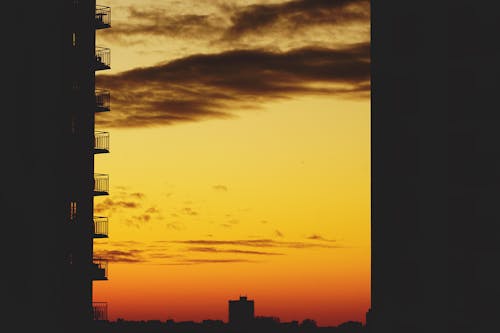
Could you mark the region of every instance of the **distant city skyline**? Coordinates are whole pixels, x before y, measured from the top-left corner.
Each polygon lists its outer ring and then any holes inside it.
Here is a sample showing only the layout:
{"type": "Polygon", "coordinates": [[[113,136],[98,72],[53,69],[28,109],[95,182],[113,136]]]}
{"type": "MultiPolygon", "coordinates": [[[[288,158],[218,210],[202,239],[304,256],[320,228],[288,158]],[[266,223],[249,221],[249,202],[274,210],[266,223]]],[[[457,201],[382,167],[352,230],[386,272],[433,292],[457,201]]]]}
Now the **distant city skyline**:
{"type": "MultiPolygon", "coordinates": [[[[186,320],[178,321],[173,318],[141,320],[128,320],[125,318],[117,318],[114,322],[122,323],[125,322],[137,322],[154,323],[179,324],[192,323],[208,325],[221,324],[226,324],[236,329],[250,328],[257,322],[269,325],[278,323],[299,326],[311,325],[320,327],[314,318],[298,318],[294,320],[286,321],[282,321],[278,316],[268,315],[255,315],[254,308],[255,304],[255,300],[251,299],[246,295],[240,295],[238,299],[228,299],[227,320],[208,318],[197,321],[193,320],[186,320]]],[[[357,321],[350,320],[340,324],[345,324],[358,325],[358,327],[364,326],[361,321],[357,322],[357,321]]],[[[332,327],[330,325],[322,327],[332,327]]]]}

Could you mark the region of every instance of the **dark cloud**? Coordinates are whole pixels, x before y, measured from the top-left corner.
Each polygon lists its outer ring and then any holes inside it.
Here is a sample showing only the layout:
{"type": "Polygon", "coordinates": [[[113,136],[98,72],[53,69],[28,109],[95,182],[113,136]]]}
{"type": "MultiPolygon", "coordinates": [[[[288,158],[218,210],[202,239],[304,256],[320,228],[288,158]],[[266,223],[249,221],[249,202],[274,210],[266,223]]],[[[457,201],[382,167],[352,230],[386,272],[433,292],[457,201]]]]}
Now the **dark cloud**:
{"type": "Polygon", "coordinates": [[[141,263],[147,261],[143,256],[143,251],[135,249],[129,250],[100,250],[96,249],[98,250],[94,250],[94,256],[105,259],[109,262],[120,263],[141,263]]]}
{"type": "Polygon", "coordinates": [[[179,255],[175,255],[166,253],[151,253],[148,255],[150,258],[157,259],[166,259],[175,258],[179,257],[179,255]]]}
{"type": "Polygon", "coordinates": [[[369,8],[370,2],[367,0],[298,0],[274,4],[260,4],[243,7],[236,11],[231,18],[232,24],[225,33],[225,39],[233,40],[250,33],[262,33],[274,27],[278,30],[286,29],[295,32],[299,29],[315,25],[336,24],[351,24],[355,22],[369,22],[369,8]]]}
{"type": "Polygon", "coordinates": [[[271,252],[255,251],[244,250],[234,249],[219,249],[215,247],[191,247],[187,249],[187,250],[191,252],[195,252],[216,253],[221,253],[242,254],[259,255],[268,256],[285,255],[282,253],[271,252]]]}
{"type": "Polygon", "coordinates": [[[218,246],[223,246],[227,245],[260,248],[293,248],[297,249],[314,248],[337,248],[341,246],[335,246],[324,244],[315,243],[307,242],[297,242],[281,241],[269,239],[250,239],[248,240],[194,240],[172,241],[167,241],[170,243],[203,246],[209,247],[218,246]]]}
{"type": "Polygon", "coordinates": [[[323,236],[316,234],[314,234],[308,237],[307,238],[307,239],[314,240],[319,240],[329,242],[336,242],[336,240],[328,239],[323,237],[323,236]]]}
{"type": "Polygon", "coordinates": [[[198,211],[197,213],[193,208],[189,207],[184,207],[181,211],[182,213],[190,216],[196,216],[198,215],[198,211]]]}
{"type": "Polygon", "coordinates": [[[113,241],[109,242],[110,245],[116,247],[120,247],[135,246],[142,245],[143,243],[138,241],[130,240],[126,241],[113,241]]]}
{"type": "Polygon", "coordinates": [[[185,15],[171,14],[167,9],[157,8],[140,8],[132,6],[128,10],[128,15],[126,20],[122,20],[111,29],[106,29],[101,32],[99,37],[105,40],[127,45],[144,43],[148,39],[144,36],[153,37],[165,37],[199,38],[206,36],[219,35],[224,32],[225,28],[221,21],[222,18],[212,15],[197,15],[189,14],[185,15]]]}
{"type": "Polygon", "coordinates": [[[275,235],[278,237],[284,237],[283,233],[279,230],[275,230],[275,235]]]}
{"type": "Polygon", "coordinates": [[[228,190],[227,186],[223,185],[215,185],[212,187],[214,190],[227,192],[228,190]]]}
{"type": "Polygon", "coordinates": [[[107,249],[103,249],[95,248],[94,253],[95,257],[105,259],[110,262],[121,263],[141,263],[167,265],[188,265],[218,263],[234,263],[238,262],[253,263],[257,263],[262,261],[249,260],[246,256],[250,258],[260,258],[282,256],[287,254],[278,249],[289,248],[296,249],[319,248],[329,248],[331,249],[340,247],[329,244],[308,242],[291,242],[260,238],[258,239],[232,240],[219,240],[203,239],[199,240],[163,241],[142,242],[132,241],[122,241],[118,242],[114,241],[107,243],[107,249]],[[204,258],[196,258],[196,254],[208,256],[204,258]],[[238,256],[235,258],[223,258],[229,255],[238,256]],[[220,260],[217,256],[223,256],[220,260]]]}
{"type": "Polygon", "coordinates": [[[159,213],[160,211],[155,207],[151,207],[147,209],[146,212],[147,213],[153,214],[155,213],[159,213]]]}
{"type": "Polygon", "coordinates": [[[151,215],[146,213],[143,214],[139,215],[137,215],[133,216],[133,219],[138,222],[149,222],[151,219],[151,215]]]}
{"type": "Polygon", "coordinates": [[[99,75],[96,79],[99,87],[113,90],[112,102],[113,112],[103,114],[97,121],[99,125],[107,127],[143,127],[214,118],[226,118],[233,117],[232,109],[256,109],[264,102],[275,99],[284,99],[306,94],[363,98],[369,97],[370,85],[370,47],[368,43],[350,45],[343,49],[305,48],[279,53],[263,50],[240,50],[207,55],[195,55],[152,67],[140,68],[113,75],[99,75]]]}
{"type": "Polygon", "coordinates": [[[96,213],[109,212],[114,212],[120,209],[135,209],[141,207],[141,202],[139,201],[145,198],[145,194],[140,192],[131,192],[133,193],[127,191],[128,188],[123,186],[115,186],[119,190],[113,196],[113,198],[106,198],[102,201],[94,205],[94,210],[96,213]]]}
{"type": "Polygon", "coordinates": [[[183,229],[183,225],[181,223],[177,222],[169,222],[164,225],[169,229],[174,230],[181,230],[183,229]]]}
{"type": "Polygon", "coordinates": [[[145,197],[145,194],[140,192],[133,192],[135,193],[130,193],[131,198],[132,197],[135,197],[139,199],[141,199],[145,197]]]}
{"type": "Polygon", "coordinates": [[[116,211],[117,209],[126,208],[136,208],[140,207],[140,203],[135,201],[118,200],[114,200],[109,198],[106,198],[105,200],[95,205],[94,210],[96,213],[100,213],[110,211],[116,211]]]}
{"type": "Polygon", "coordinates": [[[133,6],[129,8],[127,18],[114,25],[112,29],[102,30],[99,37],[105,40],[127,45],[145,43],[153,37],[168,37],[188,39],[203,39],[216,43],[222,41],[235,41],[249,34],[286,33],[296,33],[312,26],[325,25],[339,25],[354,24],[360,22],[369,24],[369,0],[297,0],[274,4],[259,4],[247,6],[239,6],[224,4],[220,5],[220,14],[197,15],[191,14],[173,14],[168,9],[160,8],[141,8],[133,6]]]}
{"type": "Polygon", "coordinates": [[[207,264],[211,264],[232,263],[257,263],[258,261],[242,259],[186,259],[180,261],[169,263],[163,264],[166,265],[188,265],[207,264]]]}

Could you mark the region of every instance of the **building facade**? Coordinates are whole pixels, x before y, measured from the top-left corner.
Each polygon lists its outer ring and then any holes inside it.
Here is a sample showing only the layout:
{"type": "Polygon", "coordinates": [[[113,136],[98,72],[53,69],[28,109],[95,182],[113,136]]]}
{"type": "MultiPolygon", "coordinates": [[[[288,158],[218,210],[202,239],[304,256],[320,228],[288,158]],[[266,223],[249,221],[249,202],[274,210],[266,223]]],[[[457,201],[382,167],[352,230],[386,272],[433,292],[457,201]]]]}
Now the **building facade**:
{"type": "Polygon", "coordinates": [[[1,53],[6,87],[2,93],[5,108],[10,112],[3,114],[1,139],[5,144],[3,166],[6,173],[0,193],[0,202],[6,224],[4,230],[6,238],[0,245],[5,258],[4,264],[16,273],[2,274],[1,281],[4,288],[3,301],[6,306],[1,323],[17,332],[49,331],[54,332],[88,332],[96,313],[99,318],[105,318],[105,304],[97,303],[98,311],[94,311],[92,299],[92,285],[94,281],[107,279],[107,264],[104,258],[94,258],[93,242],[95,238],[107,237],[107,218],[93,216],[94,197],[108,194],[108,177],[94,172],[94,155],[109,152],[109,133],[94,130],[96,113],[109,110],[109,94],[95,90],[95,72],[109,67],[109,49],[104,52],[95,46],[96,30],[110,27],[110,8],[96,7],[95,0],[57,0],[55,1],[10,2],[3,5],[2,37],[10,51],[1,53]]]}
{"type": "Polygon", "coordinates": [[[63,133],[65,145],[64,173],[67,180],[64,187],[66,218],[60,220],[60,228],[65,236],[62,245],[64,253],[63,288],[64,319],[66,327],[85,326],[92,320],[107,320],[107,304],[103,302],[92,303],[92,281],[107,280],[107,262],[105,258],[95,258],[93,248],[93,239],[108,237],[107,217],[93,215],[94,198],[109,194],[109,175],[94,172],[94,159],[96,155],[109,152],[109,133],[95,130],[96,114],[109,111],[109,93],[95,88],[95,72],[110,69],[110,49],[96,46],[96,31],[111,27],[111,12],[109,7],[95,5],[95,0],[66,0],[64,4],[63,45],[63,74],[62,81],[64,106],[66,109],[63,126],[63,133]]]}

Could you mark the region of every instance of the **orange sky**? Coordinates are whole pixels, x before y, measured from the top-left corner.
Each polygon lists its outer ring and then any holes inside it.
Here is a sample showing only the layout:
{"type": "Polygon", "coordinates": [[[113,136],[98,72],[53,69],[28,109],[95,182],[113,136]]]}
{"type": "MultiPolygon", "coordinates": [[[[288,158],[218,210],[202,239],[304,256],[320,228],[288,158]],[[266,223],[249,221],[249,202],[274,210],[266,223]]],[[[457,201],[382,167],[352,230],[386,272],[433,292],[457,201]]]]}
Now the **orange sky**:
{"type": "Polygon", "coordinates": [[[95,254],[109,259],[109,281],[94,281],[94,301],[108,301],[109,318],[177,320],[227,319],[227,301],[245,295],[254,300],[256,315],[277,316],[283,321],[313,318],[321,325],[335,325],[350,320],[362,321],[370,303],[370,115],[369,94],[357,92],[367,79],[354,68],[344,73],[342,69],[353,65],[338,54],[336,59],[343,62],[336,73],[325,75],[316,68],[324,63],[325,50],[345,49],[346,45],[369,41],[369,23],[362,9],[367,2],[353,0],[350,6],[338,8],[322,0],[312,7],[301,1],[185,1],[148,0],[134,5],[132,1],[100,1],[102,5],[112,5],[112,29],[97,32],[97,44],[111,48],[112,70],[97,73],[112,92],[112,111],[107,115],[97,114],[97,129],[111,131],[111,154],[95,156],[96,172],[110,173],[110,196],[94,198],[95,216],[109,216],[109,239],[95,240],[95,254]],[[241,76],[224,71],[224,61],[216,63],[220,57],[242,58],[240,50],[252,59],[251,71],[241,67],[241,76]],[[302,68],[303,60],[294,50],[313,47],[322,48],[311,61],[315,67],[302,68]],[[257,30],[248,29],[246,19],[267,11],[274,13],[274,20],[261,22],[257,30]],[[254,71],[266,76],[267,88],[247,86],[254,71]],[[208,63],[222,64],[220,74],[208,75],[208,63]],[[352,20],[335,20],[335,15],[347,12],[352,20]],[[303,17],[299,26],[292,19],[298,15],[303,17]],[[231,83],[223,90],[220,84],[225,80],[231,83]],[[345,88],[349,93],[336,93],[345,88]],[[173,99],[183,103],[168,103],[173,99]]]}

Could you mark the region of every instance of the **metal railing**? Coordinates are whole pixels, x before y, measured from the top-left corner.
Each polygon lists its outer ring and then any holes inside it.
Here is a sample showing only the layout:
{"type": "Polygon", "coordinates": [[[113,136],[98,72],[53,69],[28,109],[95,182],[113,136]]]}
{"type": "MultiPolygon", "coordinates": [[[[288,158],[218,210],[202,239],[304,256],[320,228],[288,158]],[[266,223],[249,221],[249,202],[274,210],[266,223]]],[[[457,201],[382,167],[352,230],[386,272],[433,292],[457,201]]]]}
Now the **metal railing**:
{"type": "Polygon", "coordinates": [[[96,71],[110,69],[110,50],[109,48],[101,47],[96,46],[95,53],[95,69],[96,71]]]}
{"type": "Polygon", "coordinates": [[[96,25],[96,29],[103,29],[111,27],[111,8],[107,6],[97,5],[96,6],[96,11],[95,15],[96,25]]]}
{"type": "Polygon", "coordinates": [[[107,302],[92,302],[93,314],[93,320],[96,321],[107,321],[108,319],[108,306],[107,302]]]}
{"type": "Polygon", "coordinates": [[[108,217],[103,217],[95,216],[93,217],[94,231],[94,238],[107,238],[108,236],[108,217]]]}
{"type": "Polygon", "coordinates": [[[105,174],[96,174],[98,173],[94,174],[94,195],[108,195],[109,193],[109,175],[105,174]]]}
{"type": "Polygon", "coordinates": [[[94,258],[92,268],[93,266],[92,276],[93,280],[107,280],[108,270],[108,261],[104,259],[98,258],[94,258]]]}
{"type": "Polygon", "coordinates": [[[95,154],[104,153],[109,153],[109,141],[110,135],[109,137],[109,132],[99,131],[95,131],[94,138],[94,152],[95,154]]]}
{"type": "Polygon", "coordinates": [[[96,112],[101,112],[110,111],[110,92],[107,90],[100,89],[96,89],[95,91],[96,101],[96,112]]]}

